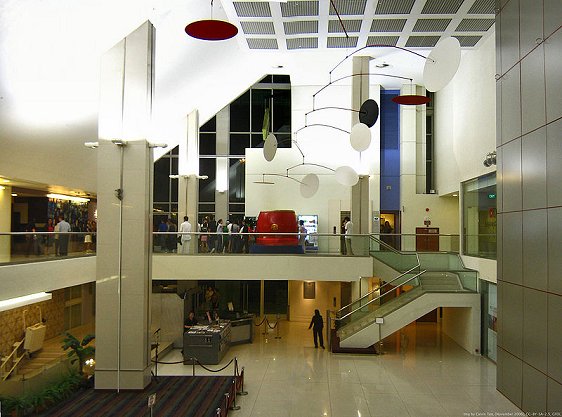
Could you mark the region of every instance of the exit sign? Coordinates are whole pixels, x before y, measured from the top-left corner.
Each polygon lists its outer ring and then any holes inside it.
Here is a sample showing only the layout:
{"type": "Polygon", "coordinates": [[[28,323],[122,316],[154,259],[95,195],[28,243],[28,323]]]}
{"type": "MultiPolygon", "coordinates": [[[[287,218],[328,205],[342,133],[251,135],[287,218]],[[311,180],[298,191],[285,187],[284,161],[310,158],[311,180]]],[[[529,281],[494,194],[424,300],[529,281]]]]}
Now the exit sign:
{"type": "Polygon", "coordinates": [[[494,193],[490,193],[489,195],[488,193],[488,198],[491,199],[496,199],[496,194],[494,193]]]}

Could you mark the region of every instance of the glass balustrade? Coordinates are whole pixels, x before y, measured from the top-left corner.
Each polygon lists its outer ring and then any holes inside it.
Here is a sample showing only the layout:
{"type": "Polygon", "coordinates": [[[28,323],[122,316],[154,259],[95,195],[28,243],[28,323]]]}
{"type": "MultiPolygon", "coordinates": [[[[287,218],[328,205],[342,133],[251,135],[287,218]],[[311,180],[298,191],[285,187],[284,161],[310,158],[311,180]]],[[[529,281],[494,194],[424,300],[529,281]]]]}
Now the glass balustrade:
{"type": "Polygon", "coordinates": [[[372,291],[364,295],[336,312],[336,328],[340,328],[351,323],[369,316],[376,315],[375,312],[380,312],[380,316],[383,316],[382,308],[388,303],[404,294],[409,292],[420,286],[420,277],[424,271],[420,271],[417,266],[410,270],[401,274],[394,279],[376,288],[372,291]]]}
{"type": "MultiPolygon", "coordinates": [[[[291,250],[290,246],[297,246],[297,244],[287,245],[277,251],[266,249],[274,247],[270,245],[262,245],[261,251],[253,247],[259,237],[293,238],[296,243],[301,236],[297,233],[243,233],[232,234],[202,233],[154,232],[153,243],[154,253],[165,254],[182,253],[182,247],[187,240],[189,247],[188,254],[194,255],[239,254],[292,254],[301,252],[300,250],[291,250]],[[190,236],[189,240],[184,238],[190,236]]],[[[302,252],[308,256],[370,256],[370,235],[355,235],[323,234],[306,234],[302,252]]]]}
{"type": "Polygon", "coordinates": [[[96,251],[96,233],[88,232],[70,232],[66,233],[46,232],[14,232],[10,233],[0,233],[0,264],[5,263],[20,263],[51,260],[59,258],[77,257],[82,256],[94,255],[96,251]]]}

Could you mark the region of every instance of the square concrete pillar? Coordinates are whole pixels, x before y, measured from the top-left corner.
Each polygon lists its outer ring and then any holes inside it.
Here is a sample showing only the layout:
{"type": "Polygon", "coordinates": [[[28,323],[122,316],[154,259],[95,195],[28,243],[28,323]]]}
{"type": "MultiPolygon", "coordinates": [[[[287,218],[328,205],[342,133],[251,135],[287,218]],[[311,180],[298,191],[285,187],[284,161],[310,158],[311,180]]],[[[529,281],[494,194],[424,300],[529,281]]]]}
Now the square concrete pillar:
{"type": "Polygon", "coordinates": [[[153,159],[152,150],[146,140],[150,125],[153,82],[153,61],[154,27],[147,21],[106,53],[102,59],[99,127],[98,170],[98,221],[96,303],[96,389],[142,389],[149,384],[151,367],[150,348],[150,314],[152,243],[152,205],[153,159]]]}

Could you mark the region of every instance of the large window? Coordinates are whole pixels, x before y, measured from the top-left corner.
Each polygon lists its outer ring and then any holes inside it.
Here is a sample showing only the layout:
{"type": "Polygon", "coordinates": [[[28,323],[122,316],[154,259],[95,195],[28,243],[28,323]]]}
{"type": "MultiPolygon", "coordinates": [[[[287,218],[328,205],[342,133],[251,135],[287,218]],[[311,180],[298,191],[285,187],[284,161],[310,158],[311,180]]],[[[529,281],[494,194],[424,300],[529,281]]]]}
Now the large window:
{"type": "Polygon", "coordinates": [[[427,91],[427,95],[431,100],[426,106],[426,177],[426,193],[428,194],[432,193],[435,188],[434,185],[434,160],[433,162],[434,154],[434,123],[435,93],[427,91]]]}
{"type": "Polygon", "coordinates": [[[170,175],[178,175],[178,147],[176,147],[159,159],[154,164],[153,219],[155,230],[162,219],[166,220],[170,218],[177,222],[178,202],[178,178],[170,178],[170,175]]]}
{"type": "Polygon", "coordinates": [[[496,259],[497,241],[496,242],[497,224],[496,199],[496,174],[492,173],[463,183],[463,239],[464,245],[463,252],[465,255],[484,258],[496,259]]]}
{"type": "MultiPolygon", "coordinates": [[[[247,148],[262,148],[264,143],[263,128],[276,135],[279,148],[291,148],[291,89],[289,76],[281,75],[268,75],[237,98],[227,107],[230,123],[226,126],[217,126],[217,116],[213,117],[199,128],[199,147],[200,161],[199,174],[209,179],[199,181],[199,220],[218,211],[216,206],[217,168],[220,172],[223,166],[219,158],[226,158],[227,163],[224,167],[227,172],[228,199],[226,208],[229,218],[243,218],[245,211],[245,153],[247,148]],[[217,152],[217,148],[229,151],[217,152]]],[[[178,146],[154,163],[154,224],[155,230],[162,219],[170,218],[177,223],[178,201],[178,180],[169,177],[178,174],[178,146]]]]}

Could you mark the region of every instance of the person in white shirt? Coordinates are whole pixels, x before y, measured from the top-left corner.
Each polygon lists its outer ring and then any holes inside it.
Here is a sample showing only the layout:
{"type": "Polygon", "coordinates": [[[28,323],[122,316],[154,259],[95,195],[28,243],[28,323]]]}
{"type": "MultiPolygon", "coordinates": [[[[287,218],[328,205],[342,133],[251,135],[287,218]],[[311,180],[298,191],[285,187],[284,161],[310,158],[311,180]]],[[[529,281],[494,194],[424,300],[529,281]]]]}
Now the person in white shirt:
{"type": "Polygon", "coordinates": [[[346,253],[351,256],[353,255],[352,246],[351,236],[353,233],[353,224],[348,216],[344,218],[345,235],[346,253]]]}
{"type": "MultiPolygon", "coordinates": [[[[184,216],[184,222],[182,222],[178,231],[184,234],[181,234],[181,254],[191,254],[190,249],[192,236],[191,236],[192,226],[188,220],[188,216],[184,216]]],[[[180,251],[177,252],[180,253],[180,251]]]]}
{"type": "Polygon", "coordinates": [[[59,252],[60,256],[68,256],[68,249],[69,237],[68,233],[71,231],[71,227],[69,223],[65,219],[63,215],[59,216],[60,221],[58,225],[59,227],[59,231],[62,233],[59,238],[59,252]]]}

